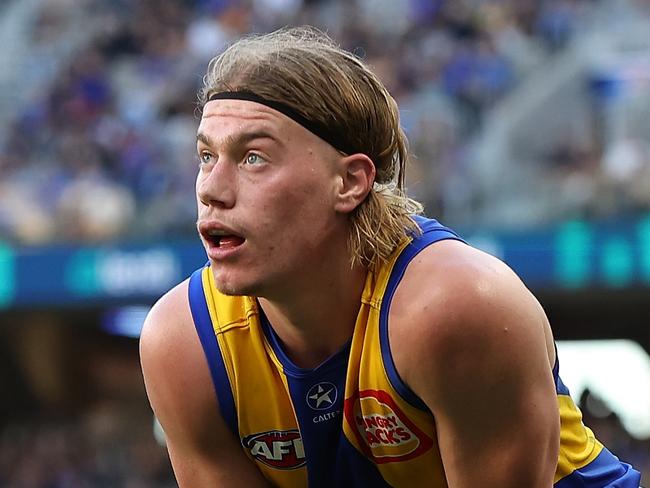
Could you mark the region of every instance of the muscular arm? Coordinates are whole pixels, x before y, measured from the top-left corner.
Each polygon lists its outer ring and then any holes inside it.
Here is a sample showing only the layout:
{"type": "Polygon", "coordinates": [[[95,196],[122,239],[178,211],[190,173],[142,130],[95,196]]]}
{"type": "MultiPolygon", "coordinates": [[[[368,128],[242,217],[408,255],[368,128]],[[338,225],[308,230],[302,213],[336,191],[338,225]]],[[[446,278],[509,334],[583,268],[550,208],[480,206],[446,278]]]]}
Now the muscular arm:
{"type": "Polygon", "coordinates": [[[450,488],[506,488],[510,487],[547,488],[552,486],[559,448],[559,416],[551,366],[553,358],[552,339],[545,316],[540,306],[515,275],[501,262],[461,243],[451,241],[439,243],[427,249],[410,265],[393,301],[390,338],[397,368],[405,380],[430,408],[436,420],[438,441],[445,471],[450,488]]]}
{"type": "Polygon", "coordinates": [[[238,441],[228,429],[220,415],[207,363],[191,318],[187,297],[187,281],[164,296],[153,308],[147,318],[141,335],[140,346],[141,361],[147,393],[152,407],[165,432],[168,450],[174,471],[180,487],[203,488],[242,486],[252,487],[267,486],[259,472],[243,453],[238,441]]]}

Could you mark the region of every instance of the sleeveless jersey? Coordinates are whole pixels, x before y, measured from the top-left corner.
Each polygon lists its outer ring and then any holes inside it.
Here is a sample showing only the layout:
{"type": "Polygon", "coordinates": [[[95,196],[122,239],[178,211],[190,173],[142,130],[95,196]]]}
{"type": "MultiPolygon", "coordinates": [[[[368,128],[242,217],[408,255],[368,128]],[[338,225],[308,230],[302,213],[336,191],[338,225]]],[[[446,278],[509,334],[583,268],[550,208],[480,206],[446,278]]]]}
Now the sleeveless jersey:
{"type": "MultiPolygon", "coordinates": [[[[301,369],[288,358],[256,299],[245,296],[225,296],[216,289],[209,265],[197,270],[190,279],[189,298],[192,314],[210,369],[223,418],[240,442],[243,450],[273,485],[287,488],[302,487],[448,487],[437,442],[434,417],[424,403],[401,379],[392,359],[388,337],[388,315],[392,297],[410,261],[425,247],[443,239],[460,239],[457,234],[433,220],[416,217],[423,234],[410,239],[398,248],[388,262],[375,272],[368,273],[352,338],[344,348],[314,369],[301,369]]],[[[559,377],[557,359],[553,370],[561,420],[561,444],[554,486],[558,488],[638,488],[640,474],[608,451],[582,423],[581,414],[559,377]]]]}

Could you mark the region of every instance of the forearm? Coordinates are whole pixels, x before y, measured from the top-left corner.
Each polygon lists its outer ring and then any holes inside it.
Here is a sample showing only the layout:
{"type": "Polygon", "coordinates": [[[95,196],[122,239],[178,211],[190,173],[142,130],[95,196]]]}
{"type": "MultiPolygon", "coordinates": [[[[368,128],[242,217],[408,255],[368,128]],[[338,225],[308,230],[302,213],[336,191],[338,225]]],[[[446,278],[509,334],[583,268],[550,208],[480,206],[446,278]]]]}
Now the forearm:
{"type": "Polygon", "coordinates": [[[225,459],[198,453],[180,453],[172,447],[168,446],[170,458],[179,488],[241,488],[242,486],[254,488],[265,488],[270,486],[256,467],[246,458],[235,456],[229,456],[225,459]]]}
{"type": "Polygon", "coordinates": [[[448,458],[445,463],[445,470],[449,488],[475,488],[479,486],[483,488],[552,488],[554,475],[557,462],[557,455],[554,460],[546,453],[532,456],[520,453],[514,453],[510,450],[505,452],[493,452],[483,455],[460,457],[452,462],[448,458]]]}

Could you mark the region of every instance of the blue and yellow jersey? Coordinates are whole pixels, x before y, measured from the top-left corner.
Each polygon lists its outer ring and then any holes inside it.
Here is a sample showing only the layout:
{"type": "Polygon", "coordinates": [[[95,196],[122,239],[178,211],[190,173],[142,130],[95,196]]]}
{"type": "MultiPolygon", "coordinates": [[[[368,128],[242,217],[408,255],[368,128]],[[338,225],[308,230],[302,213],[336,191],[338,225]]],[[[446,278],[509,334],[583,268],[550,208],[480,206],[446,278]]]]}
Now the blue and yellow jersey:
{"type": "MultiPolygon", "coordinates": [[[[190,279],[189,297],[193,318],[208,361],[223,418],[240,441],[243,450],[272,484],[282,487],[448,487],[438,446],[434,417],[427,407],[400,378],[392,359],[388,341],[388,315],[392,297],[410,261],[425,247],[443,239],[460,239],[455,233],[435,221],[417,217],[422,234],[403,244],[388,262],[376,272],[367,275],[353,336],[344,348],[313,370],[297,367],[284,353],[280,342],[256,300],[245,296],[225,296],[217,291],[209,266],[196,271],[190,279]]],[[[560,380],[557,360],[554,369],[561,423],[561,447],[555,478],[556,488],[638,487],[640,475],[628,465],[621,462],[597,441],[591,431],[582,424],[581,414],[560,380]]]]}

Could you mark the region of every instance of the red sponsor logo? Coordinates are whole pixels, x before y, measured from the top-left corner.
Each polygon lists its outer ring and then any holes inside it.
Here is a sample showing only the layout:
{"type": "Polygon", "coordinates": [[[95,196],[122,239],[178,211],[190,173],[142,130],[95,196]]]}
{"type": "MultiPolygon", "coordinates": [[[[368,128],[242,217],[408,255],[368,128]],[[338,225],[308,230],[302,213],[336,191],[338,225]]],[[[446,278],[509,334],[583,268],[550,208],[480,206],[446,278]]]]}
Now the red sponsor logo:
{"type": "Polygon", "coordinates": [[[274,430],[250,435],[242,439],[242,444],[249,452],[253,458],[273,468],[287,470],[295,469],[305,465],[305,454],[302,439],[299,430],[293,429],[286,431],[282,431],[274,430]]]}
{"type": "Polygon", "coordinates": [[[387,392],[380,390],[363,390],[346,399],[344,406],[344,412],[346,421],[354,434],[359,445],[364,454],[378,464],[408,460],[417,457],[432,447],[434,441],[414,424],[398,406],[391,396],[387,392]]]}

